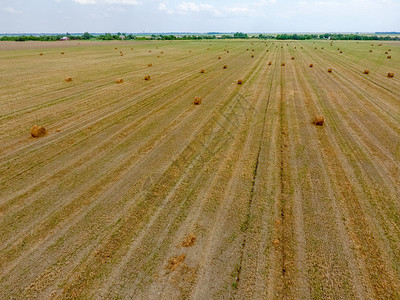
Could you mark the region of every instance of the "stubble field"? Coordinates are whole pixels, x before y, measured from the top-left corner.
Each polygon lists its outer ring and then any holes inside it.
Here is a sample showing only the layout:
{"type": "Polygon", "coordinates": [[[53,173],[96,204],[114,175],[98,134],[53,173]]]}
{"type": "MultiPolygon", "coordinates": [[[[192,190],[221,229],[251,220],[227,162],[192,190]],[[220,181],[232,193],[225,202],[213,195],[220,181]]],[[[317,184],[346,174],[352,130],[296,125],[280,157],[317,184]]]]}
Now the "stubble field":
{"type": "Polygon", "coordinates": [[[223,41],[152,41],[134,42],[0,43],[0,298],[165,299],[373,299],[394,299],[400,296],[400,43],[336,41],[300,42],[247,40],[223,41]],[[30,136],[30,129],[35,123],[48,129],[46,136],[36,139],[30,136]],[[314,126],[311,119],[320,113],[325,116],[325,126],[314,126]],[[193,105],[194,96],[202,97],[202,105],[193,105]]]}

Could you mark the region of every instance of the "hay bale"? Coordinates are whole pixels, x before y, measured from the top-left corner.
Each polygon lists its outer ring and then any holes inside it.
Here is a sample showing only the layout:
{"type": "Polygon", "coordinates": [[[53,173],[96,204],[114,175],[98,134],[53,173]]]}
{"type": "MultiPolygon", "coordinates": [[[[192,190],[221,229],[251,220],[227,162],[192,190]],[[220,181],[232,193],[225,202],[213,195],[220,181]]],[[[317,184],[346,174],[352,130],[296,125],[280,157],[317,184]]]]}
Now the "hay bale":
{"type": "Polygon", "coordinates": [[[314,48],[317,49],[317,47],[314,48]]]}
{"type": "Polygon", "coordinates": [[[120,51],[120,53],[123,53],[123,51],[120,51]]]}
{"type": "Polygon", "coordinates": [[[130,50],[133,50],[133,48],[130,48],[130,50]]]}
{"type": "Polygon", "coordinates": [[[247,51],[249,51],[249,49],[247,47],[247,51]]]}
{"type": "Polygon", "coordinates": [[[148,63],[148,67],[152,67],[152,63],[148,63]]]}
{"type": "Polygon", "coordinates": [[[70,77],[68,77],[64,79],[66,82],[71,82],[72,80],[72,78],[70,77]]]}
{"type": "Polygon", "coordinates": [[[313,122],[314,125],[323,126],[324,122],[324,116],[322,115],[318,115],[314,117],[313,122]]]}
{"type": "Polygon", "coordinates": [[[323,49],[324,49],[324,47],[320,48],[323,49]]]}
{"type": "Polygon", "coordinates": [[[229,53],[229,50],[227,50],[227,53],[229,53]]]}
{"type": "Polygon", "coordinates": [[[223,69],[227,69],[227,65],[225,65],[224,64],[223,69]]]}
{"type": "Polygon", "coordinates": [[[196,105],[200,105],[202,102],[202,98],[200,97],[195,96],[194,99],[193,104],[196,105]]]}
{"type": "Polygon", "coordinates": [[[190,247],[194,245],[196,241],[196,236],[192,233],[188,235],[184,240],[181,245],[183,246],[181,247],[190,247]]]}
{"type": "Polygon", "coordinates": [[[387,76],[390,78],[393,78],[394,77],[394,73],[393,72],[389,72],[387,76]]]}
{"type": "Polygon", "coordinates": [[[185,254],[181,254],[183,255],[173,257],[169,260],[167,265],[166,268],[167,269],[171,272],[175,271],[175,270],[185,259],[185,254]]]}
{"type": "Polygon", "coordinates": [[[367,69],[365,69],[363,73],[365,74],[369,74],[369,70],[367,69]]]}
{"type": "Polygon", "coordinates": [[[254,55],[252,55],[251,58],[254,58],[254,55]]]}
{"type": "Polygon", "coordinates": [[[313,66],[313,64],[310,64],[309,67],[312,68],[313,66]]]}
{"type": "Polygon", "coordinates": [[[340,53],[343,53],[341,50],[340,53]]]}
{"type": "Polygon", "coordinates": [[[303,49],[303,47],[300,48],[303,49]]]}
{"type": "Polygon", "coordinates": [[[391,49],[388,49],[388,51],[391,51],[391,49]]]}
{"type": "Polygon", "coordinates": [[[43,56],[43,53],[40,53],[40,56],[43,56]]]}
{"type": "Polygon", "coordinates": [[[295,57],[291,57],[292,60],[295,60],[295,57]]]}
{"type": "Polygon", "coordinates": [[[221,57],[221,56],[219,56],[218,58],[220,61],[221,57]]]}
{"type": "Polygon", "coordinates": [[[385,53],[386,54],[388,54],[387,50],[385,53]]]}
{"type": "Polygon", "coordinates": [[[200,73],[205,73],[205,70],[203,69],[201,69],[200,73]]]}
{"type": "Polygon", "coordinates": [[[162,51],[159,53],[163,54],[165,52],[162,51]]]}
{"type": "Polygon", "coordinates": [[[117,78],[116,83],[119,84],[123,83],[123,79],[121,78],[119,79],[118,80],[117,78]]]}
{"type": "Polygon", "coordinates": [[[284,61],[281,65],[281,66],[285,66],[285,65],[284,61]]]}
{"type": "Polygon", "coordinates": [[[241,85],[243,82],[240,78],[237,82],[237,84],[241,85]]]}
{"type": "Polygon", "coordinates": [[[118,48],[115,48],[116,51],[118,48]]]}
{"type": "Polygon", "coordinates": [[[369,50],[370,53],[374,51],[370,50],[369,50]]]}
{"type": "Polygon", "coordinates": [[[30,132],[32,137],[37,138],[44,136],[45,136],[47,131],[46,130],[43,126],[35,125],[31,128],[30,132]]]}
{"type": "Polygon", "coordinates": [[[64,55],[64,52],[61,52],[61,55],[64,55]]]}
{"type": "Polygon", "coordinates": [[[268,65],[272,65],[272,62],[270,61],[269,60],[268,65]]]}
{"type": "Polygon", "coordinates": [[[153,51],[150,50],[147,52],[151,53],[153,51]]]}
{"type": "Polygon", "coordinates": [[[124,54],[122,53],[120,53],[120,56],[124,56],[124,54]]]}
{"type": "Polygon", "coordinates": [[[145,75],[144,80],[149,81],[150,79],[150,75],[145,75]]]}
{"type": "Polygon", "coordinates": [[[388,59],[392,59],[391,58],[390,54],[389,56],[387,56],[388,59]]]}
{"type": "Polygon", "coordinates": [[[332,68],[329,68],[328,71],[330,73],[332,73],[333,69],[332,71],[332,68]]]}

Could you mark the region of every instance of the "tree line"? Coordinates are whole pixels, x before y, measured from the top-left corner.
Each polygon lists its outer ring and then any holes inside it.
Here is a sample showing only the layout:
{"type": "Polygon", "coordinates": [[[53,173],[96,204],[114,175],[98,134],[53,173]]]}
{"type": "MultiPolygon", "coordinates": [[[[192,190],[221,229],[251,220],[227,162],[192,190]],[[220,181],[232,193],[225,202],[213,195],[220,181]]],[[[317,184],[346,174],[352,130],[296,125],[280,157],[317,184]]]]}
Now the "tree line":
{"type": "Polygon", "coordinates": [[[222,34],[220,35],[214,34],[194,35],[166,34],[153,34],[150,36],[136,36],[132,34],[121,33],[119,32],[115,34],[108,33],[100,34],[91,34],[86,32],[81,35],[72,35],[68,33],[64,35],[59,34],[55,35],[6,35],[0,36],[0,41],[56,41],[62,39],[63,37],[67,37],[71,40],[153,40],[192,40],[215,39],[247,39],[251,38],[283,40],[306,40],[317,39],[344,40],[393,40],[398,41],[400,40],[400,36],[392,36],[386,35],[382,36],[376,35],[348,34],[335,33],[315,34],[269,34],[249,35],[245,33],[237,32],[233,34],[222,34]]]}

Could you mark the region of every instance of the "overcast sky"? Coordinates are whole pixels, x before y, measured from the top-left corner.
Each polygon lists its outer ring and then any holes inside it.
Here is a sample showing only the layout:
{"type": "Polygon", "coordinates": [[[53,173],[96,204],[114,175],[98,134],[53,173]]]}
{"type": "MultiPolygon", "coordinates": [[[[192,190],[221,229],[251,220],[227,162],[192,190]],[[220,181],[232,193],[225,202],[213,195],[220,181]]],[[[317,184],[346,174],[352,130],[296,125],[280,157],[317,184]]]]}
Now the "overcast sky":
{"type": "Polygon", "coordinates": [[[233,1],[226,0],[214,1],[206,0],[202,1],[190,0],[185,1],[177,0],[0,0],[0,33],[19,33],[30,32],[34,33],[97,32],[206,32],[214,31],[223,32],[362,32],[389,31],[400,31],[400,0],[267,0],[233,1]]]}

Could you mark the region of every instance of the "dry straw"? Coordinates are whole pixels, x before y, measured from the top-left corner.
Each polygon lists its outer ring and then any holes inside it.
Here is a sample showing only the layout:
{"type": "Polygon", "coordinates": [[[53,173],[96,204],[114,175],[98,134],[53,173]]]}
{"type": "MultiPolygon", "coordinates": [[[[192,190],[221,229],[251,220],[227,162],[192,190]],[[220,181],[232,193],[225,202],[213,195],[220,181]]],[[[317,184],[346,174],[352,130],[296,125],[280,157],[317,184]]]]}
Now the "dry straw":
{"type": "Polygon", "coordinates": [[[369,74],[369,70],[367,69],[365,69],[363,73],[365,74],[369,74]]]}
{"type": "Polygon", "coordinates": [[[324,121],[324,116],[322,115],[318,115],[314,117],[313,122],[314,125],[322,126],[323,125],[325,120],[324,121]]]}
{"type": "Polygon", "coordinates": [[[285,65],[284,61],[281,65],[281,66],[285,66],[285,65]]]}
{"type": "Polygon", "coordinates": [[[148,63],[148,67],[152,67],[152,63],[148,63]]]}
{"type": "Polygon", "coordinates": [[[44,136],[45,136],[47,131],[46,130],[43,126],[35,125],[31,128],[30,132],[32,137],[37,138],[44,136]]]}
{"type": "Polygon", "coordinates": [[[223,69],[227,69],[227,65],[225,65],[224,64],[223,69]]]}
{"type": "Polygon", "coordinates": [[[269,60],[268,65],[272,65],[272,62],[270,61],[269,60]]]}
{"type": "Polygon", "coordinates": [[[202,98],[200,97],[196,97],[198,96],[194,97],[194,99],[193,104],[196,105],[200,105],[202,102],[202,98]]]}
{"type": "Polygon", "coordinates": [[[240,78],[237,83],[238,83],[240,86],[243,82],[240,78]]]}
{"type": "Polygon", "coordinates": [[[309,67],[312,68],[313,66],[313,64],[310,64],[309,67]]]}
{"type": "Polygon", "coordinates": [[[394,77],[394,73],[393,72],[389,72],[387,76],[390,78],[393,78],[394,77]]]}
{"type": "Polygon", "coordinates": [[[119,79],[118,80],[117,78],[116,83],[119,84],[123,83],[123,79],[121,78],[119,79]]]}
{"type": "Polygon", "coordinates": [[[150,75],[145,75],[144,80],[149,81],[150,79],[150,75]]]}
{"type": "Polygon", "coordinates": [[[72,80],[72,78],[70,77],[68,77],[64,79],[66,82],[71,82],[72,80]]]}
{"type": "Polygon", "coordinates": [[[205,73],[205,70],[203,69],[201,69],[200,73],[205,73]]]}
{"type": "Polygon", "coordinates": [[[332,73],[333,69],[332,71],[332,68],[329,68],[328,71],[330,73],[332,73]]]}

